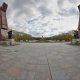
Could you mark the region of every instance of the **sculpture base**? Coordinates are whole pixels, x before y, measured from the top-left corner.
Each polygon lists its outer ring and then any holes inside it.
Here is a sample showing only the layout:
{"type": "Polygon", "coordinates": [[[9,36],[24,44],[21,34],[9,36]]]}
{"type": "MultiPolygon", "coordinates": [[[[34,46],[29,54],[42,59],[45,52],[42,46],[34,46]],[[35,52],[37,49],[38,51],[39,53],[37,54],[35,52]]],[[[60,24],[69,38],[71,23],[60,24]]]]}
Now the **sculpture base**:
{"type": "Polygon", "coordinates": [[[6,41],[0,41],[0,45],[15,45],[17,43],[13,40],[15,39],[9,39],[6,41]]]}
{"type": "Polygon", "coordinates": [[[70,43],[75,44],[80,44],[80,39],[72,39],[72,42],[70,43]]]}
{"type": "Polygon", "coordinates": [[[14,39],[8,39],[8,40],[10,43],[10,45],[15,45],[16,43],[14,39]]]}
{"type": "Polygon", "coordinates": [[[10,42],[8,41],[0,41],[0,45],[10,45],[10,42]]]}

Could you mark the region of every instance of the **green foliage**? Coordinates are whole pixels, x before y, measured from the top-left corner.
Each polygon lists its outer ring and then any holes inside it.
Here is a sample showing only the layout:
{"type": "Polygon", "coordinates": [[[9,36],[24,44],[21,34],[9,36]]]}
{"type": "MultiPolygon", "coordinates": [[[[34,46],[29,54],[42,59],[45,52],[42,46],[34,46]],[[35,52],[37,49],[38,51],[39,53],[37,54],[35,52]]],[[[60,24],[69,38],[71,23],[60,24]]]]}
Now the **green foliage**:
{"type": "Polygon", "coordinates": [[[13,30],[13,35],[12,36],[15,40],[16,41],[24,40],[23,41],[29,40],[33,40],[35,38],[30,35],[25,33],[19,32],[14,31],[16,32],[14,32],[13,30]]]}
{"type": "Polygon", "coordinates": [[[42,37],[35,37],[35,40],[39,40],[40,42],[41,38],[42,37]]]}
{"type": "Polygon", "coordinates": [[[61,40],[70,41],[74,38],[73,37],[72,35],[68,33],[64,33],[57,35],[55,35],[51,37],[44,37],[42,40],[42,37],[33,37],[29,34],[25,34],[27,33],[13,31],[13,37],[15,40],[16,41],[24,40],[23,41],[29,40],[27,41],[31,40],[35,40],[47,42],[45,41],[50,40],[58,40],[63,41],[61,40]]]}
{"type": "Polygon", "coordinates": [[[68,33],[65,33],[57,35],[51,37],[52,40],[58,40],[63,41],[61,40],[70,41],[73,39],[73,36],[68,33]]]}

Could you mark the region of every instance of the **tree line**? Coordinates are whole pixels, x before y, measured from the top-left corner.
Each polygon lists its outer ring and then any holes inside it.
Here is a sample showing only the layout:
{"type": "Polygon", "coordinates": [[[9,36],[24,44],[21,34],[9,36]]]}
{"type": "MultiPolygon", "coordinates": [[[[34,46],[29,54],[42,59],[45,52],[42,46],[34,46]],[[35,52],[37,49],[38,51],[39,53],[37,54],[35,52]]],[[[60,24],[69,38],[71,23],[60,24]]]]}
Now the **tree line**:
{"type": "Polygon", "coordinates": [[[23,41],[29,40],[27,41],[32,40],[34,40],[43,41],[41,40],[45,41],[52,40],[56,40],[63,41],[61,40],[70,41],[73,39],[73,35],[72,35],[68,32],[69,33],[64,33],[57,35],[55,35],[51,37],[43,37],[43,40],[42,37],[33,37],[32,35],[21,32],[13,31],[13,35],[12,36],[15,40],[16,41],[24,40],[23,41]]]}
{"type": "Polygon", "coordinates": [[[56,40],[57,42],[57,40],[61,41],[65,40],[66,41],[70,41],[74,38],[73,37],[71,34],[67,33],[62,33],[62,34],[51,36],[53,37],[47,37],[43,39],[48,40],[56,40]]]}

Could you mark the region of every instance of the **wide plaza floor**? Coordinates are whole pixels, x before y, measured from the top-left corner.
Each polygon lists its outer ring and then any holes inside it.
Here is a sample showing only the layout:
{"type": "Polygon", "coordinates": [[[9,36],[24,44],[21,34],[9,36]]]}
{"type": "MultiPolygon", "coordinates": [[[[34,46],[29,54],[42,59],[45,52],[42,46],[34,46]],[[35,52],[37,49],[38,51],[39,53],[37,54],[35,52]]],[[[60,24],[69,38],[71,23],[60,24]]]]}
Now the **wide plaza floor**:
{"type": "Polygon", "coordinates": [[[80,80],[80,46],[74,46],[68,45],[65,43],[21,43],[20,45],[4,47],[2,46],[0,46],[0,80],[80,80]]]}

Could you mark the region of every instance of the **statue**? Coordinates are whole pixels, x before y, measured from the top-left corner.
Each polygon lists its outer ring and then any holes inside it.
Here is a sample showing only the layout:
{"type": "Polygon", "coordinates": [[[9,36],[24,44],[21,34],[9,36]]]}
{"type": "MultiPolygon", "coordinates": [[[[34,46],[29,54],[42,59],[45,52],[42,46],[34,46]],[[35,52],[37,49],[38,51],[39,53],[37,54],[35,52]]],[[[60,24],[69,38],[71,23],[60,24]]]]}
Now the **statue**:
{"type": "Polygon", "coordinates": [[[80,40],[80,5],[78,6],[79,12],[79,19],[78,30],[78,36],[80,40]]]}
{"type": "Polygon", "coordinates": [[[78,30],[74,31],[74,38],[76,39],[80,38],[78,36],[78,31],[76,31],[78,30]]]}
{"type": "Polygon", "coordinates": [[[8,32],[8,39],[12,39],[12,30],[8,32]]]}
{"type": "Polygon", "coordinates": [[[0,7],[0,41],[6,41],[8,38],[8,28],[6,16],[6,12],[8,5],[6,3],[2,3],[4,4],[0,7]]]}

